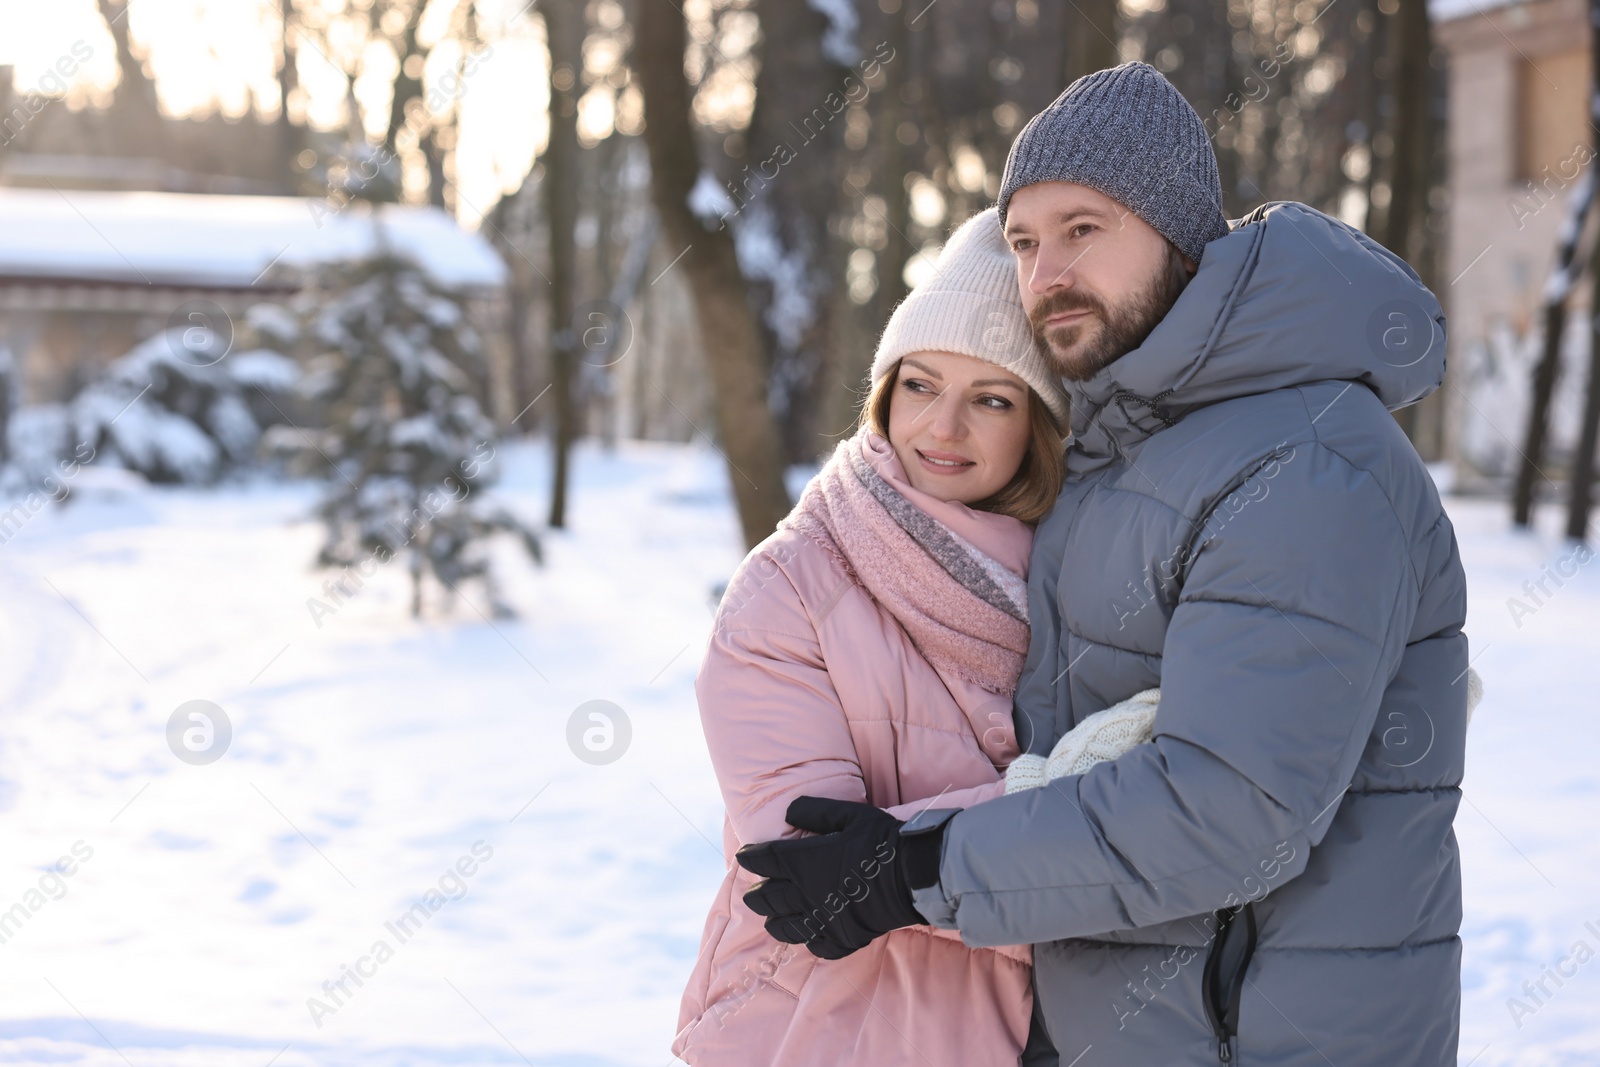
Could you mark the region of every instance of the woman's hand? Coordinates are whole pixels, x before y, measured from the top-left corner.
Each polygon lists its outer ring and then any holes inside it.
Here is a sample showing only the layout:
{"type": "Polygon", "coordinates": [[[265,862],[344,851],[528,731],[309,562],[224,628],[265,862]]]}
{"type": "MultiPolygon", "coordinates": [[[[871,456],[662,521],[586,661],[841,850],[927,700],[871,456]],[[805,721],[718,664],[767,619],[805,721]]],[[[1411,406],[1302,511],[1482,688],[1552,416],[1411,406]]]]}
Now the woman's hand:
{"type": "MultiPolygon", "coordinates": [[[[903,822],[872,805],[804,795],[790,804],[785,819],[796,828],[813,832],[815,836],[745,845],[734,855],[739,865],[764,878],[744,894],[744,902],[754,913],[766,917],[766,931],[778,941],[805,945],[814,955],[826,959],[840,959],[893,929],[927,922],[912,904],[912,877],[925,873],[922,842],[908,849],[900,833],[903,822]]],[[[937,880],[938,841],[932,843],[932,880],[937,880]]]]}

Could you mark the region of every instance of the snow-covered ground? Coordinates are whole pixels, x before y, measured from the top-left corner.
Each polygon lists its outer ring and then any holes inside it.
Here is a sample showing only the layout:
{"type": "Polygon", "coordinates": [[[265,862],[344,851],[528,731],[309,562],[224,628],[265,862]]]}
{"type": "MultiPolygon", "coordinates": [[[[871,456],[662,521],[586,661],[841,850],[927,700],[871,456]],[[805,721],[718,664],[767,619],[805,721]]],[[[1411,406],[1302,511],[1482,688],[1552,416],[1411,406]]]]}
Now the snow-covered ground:
{"type": "MultiPolygon", "coordinates": [[[[698,724],[691,684],[712,615],[711,591],[741,557],[718,455],[708,449],[630,444],[609,455],[586,446],[577,453],[570,531],[546,536],[548,566],[537,570],[507,547],[500,564],[521,619],[490,622],[464,603],[449,618],[409,619],[407,577],[392,566],[337,603],[308,564],[320,539],[306,484],[193,491],[126,487],[90,470],[71,504],[41,509],[0,551],[0,1062],[165,1065],[664,1065],[708,900],[721,877],[720,804],[698,724]],[[168,717],[192,699],[220,705],[234,732],[225,756],[207,766],[182,763],[168,746],[168,717]],[[620,706],[632,736],[612,763],[585,763],[568,743],[573,712],[593,699],[620,706]],[[316,622],[306,604],[313,596],[334,609],[316,622]]],[[[1462,1064],[1552,1066],[1600,1060],[1600,770],[1600,716],[1600,563],[1577,564],[1554,532],[1514,536],[1499,502],[1451,500],[1472,588],[1470,635],[1488,693],[1471,730],[1467,800],[1458,819],[1467,882],[1462,1064]],[[1548,565],[1562,583],[1528,596],[1548,565]]],[[[545,455],[532,446],[510,449],[501,495],[530,519],[542,517],[545,455]]]]}

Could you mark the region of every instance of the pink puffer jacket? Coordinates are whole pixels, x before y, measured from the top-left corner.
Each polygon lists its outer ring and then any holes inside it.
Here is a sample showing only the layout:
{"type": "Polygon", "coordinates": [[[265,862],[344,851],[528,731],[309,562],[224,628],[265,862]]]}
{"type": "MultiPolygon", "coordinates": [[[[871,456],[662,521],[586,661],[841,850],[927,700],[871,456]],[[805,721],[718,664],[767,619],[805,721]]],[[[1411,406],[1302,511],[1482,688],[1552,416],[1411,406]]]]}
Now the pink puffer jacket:
{"type": "MultiPolygon", "coordinates": [[[[968,949],[955,933],[921,925],[898,930],[841,960],[825,961],[771,938],[740,897],[756,880],[731,860],[741,844],[799,835],[783,818],[790,801],[803,794],[869,802],[904,820],[936,798],[938,807],[966,807],[1004,794],[1003,768],[1016,754],[1010,700],[939,670],[920,655],[905,632],[819,543],[782,528],[751,552],[729,584],[696,685],[703,725],[727,809],[723,841],[730,868],[707,917],[698,961],[684,995],[673,1053],[696,1067],[838,1067],[903,1063],[943,1067],[1014,1067],[1027,1037],[1032,1003],[1029,948],[968,949]]],[[[895,487],[1004,566],[1025,577],[1031,531],[1013,519],[929,500],[904,483],[902,474],[895,487]]]]}

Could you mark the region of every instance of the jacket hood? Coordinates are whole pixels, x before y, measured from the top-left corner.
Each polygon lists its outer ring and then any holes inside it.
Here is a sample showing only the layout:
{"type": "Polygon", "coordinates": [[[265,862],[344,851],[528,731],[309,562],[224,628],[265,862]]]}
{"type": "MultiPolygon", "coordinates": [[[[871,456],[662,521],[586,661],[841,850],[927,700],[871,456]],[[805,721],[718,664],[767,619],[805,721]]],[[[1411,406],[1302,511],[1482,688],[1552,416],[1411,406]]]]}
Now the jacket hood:
{"type": "Polygon", "coordinates": [[[1359,230],[1301,203],[1272,202],[1231,223],[1231,232],[1207,244],[1199,268],[1166,316],[1141,344],[1087,381],[1064,383],[1072,400],[1072,439],[1067,452],[1069,470],[1091,470],[1195,409],[1234,398],[1328,380],[1347,380],[1368,386],[1392,411],[1417,402],[1440,386],[1445,368],[1445,320],[1439,302],[1408,264],[1359,230]]]}

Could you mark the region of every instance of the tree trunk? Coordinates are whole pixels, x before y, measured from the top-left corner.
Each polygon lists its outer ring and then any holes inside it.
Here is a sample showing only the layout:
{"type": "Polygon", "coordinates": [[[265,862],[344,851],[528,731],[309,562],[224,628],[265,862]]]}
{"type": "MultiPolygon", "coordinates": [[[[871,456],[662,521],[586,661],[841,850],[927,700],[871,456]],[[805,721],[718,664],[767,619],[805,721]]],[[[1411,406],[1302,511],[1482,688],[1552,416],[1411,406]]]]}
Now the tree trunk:
{"type": "Polygon", "coordinates": [[[890,40],[897,60],[886,67],[881,137],[886,138],[881,186],[886,202],[885,245],[878,257],[878,284],[877,303],[880,321],[885,321],[907,294],[904,272],[913,252],[907,231],[910,225],[910,198],[904,182],[913,148],[900,140],[900,127],[910,122],[915,114],[908,101],[915,90],[916,71],[912,54],[907,5],[902,4],[898,12],[890,15],[890,40]]]}
{"type": "MultiPolygon", "coordinates": [[[[1590,322],[1590,361],[1584,411],[1577,450],[1574,456],[1569,485],[1569,505],[1566,535],[1573,540],[1586,541],[1590,513],[1592,506],[1596,447],[1600,440],[1600,316],[1592,316],[1590,322]]],[[[1591,264],[1591,308],[1600,307],[1600,241],[1597,241],[1591,264]]],[[[1596,17],[1600,17],[1600,0],[1592,0],[1591,7],[1596,17]]],[[[1600,22],[1594,27],[1600,39],[1600,22]]],[[[1600,48],[1596,48],[1596,57],[1600,59],[1600,48]]]]}
{"type": "MultiPolygon", "coordinates": [[[[1566,537],[1580,541],[1586,541],[1592,503],[1596,447],[1600,429],[1600,360],[1592,357],[1586,394],[1585,412],[1580,441],[1571,476],[1568,519],[1566,537]]],[[[1591,343],[1600,351],[1600,328],[1591,332],[1591,343]]],[[[1600,298],[1600,285],[1596,285],[1595,295],[1600,298]]]]}
{"type": "Polygon", "coordinates": [[[583,5],[559,0],[541,5],[550,56],[549,113],[549,139],[543,162],[542,188],[550,245],[550,306],[552,399],[555,409],[552,491],[548,524],[553,528],[564,528],[570,451],[577,423],[573,385],[575,353],[573,322],[576,301],[577,273],[575,227],[578,211],[578,170],[577,105],[581,92],[582,51],[586,25],[583,5]]]}
{"type": "Polygon", "coordinates": [[[97,0],[99,11],[114,42],[121,81],[116,91],[117,106],[124,108],[130,128],[123,130],[125,146],[137,146],[151,156],[164,156],[165,130],[154,82],[132,50],[128,11],[131,0],[97,0]]]}
{"type": "Polygon", "coordinates": [[[418,32],[426,3],[416,2],[395,45],[398,63],[391,89],[390,111],[385,132],[384,146],[392,156],[398,153],[398,134],[405,124],[409,104],[414,100],[420,100],[422,93],[420,70],[416,77],[407,72],[407,61],[413,55],[426,59],[426,53],[419,47],[418,32]]]}
{"type": "Polygon", "coordinates": [[[9,427],[12,414],[21,401],[20,378],[15,358],[9,345],[0,341],[0,468],[9,461],[9,427]]]}
{"type": "Polygon", "coordinates": [[[1431,35],[1426,0],[1399,0],[1399,9],[1392,19],[1388,44],[1388,95],[1391,103],[1390,150],[1388,173],[1389,199],[1377,237],[1390,250],[1415,267],[1414,228],[1426,211],[1429,138],[1428,106],[1430,102],[1428,68],[1431,35]]]}
{"type": "Polygon", "coordinates": [[[1544,477],[1541,467],[1548,435],[1549,413],[1560,366],[1561,346],[1565,329],[1567,300],[1576,280],[1576,246],[1593,200],[1594,188],[1592,173],[1586,172],[1573,192],[1563,230],[1554,273],[1546,289],[1541,357],[1534,368],[1530,404],[1520,462],[1513,490],[1513,521],[1517,526],[1527,528],[1531,522],[1536,480],[1544,477]]]}
{"type": "Polygon", "coordinates": [[[303,130],[290,119],[290,99],[298,86],[297,53],[291,42],[293,5],[291,0],[279,0],[282,61],[276,76],[280,94],[280,113],[276,123],[281,183],[286,194],[294,194],[299,187],[301,169],[296,162],[304,146],[303,130]]]}
{"type": "Polygon", "coordinates": [[[423,154],[429,176],[428,197],[429,204],[448,211],[451,206],[447,203],[445,194],[448,181],[445,171],[446,163],[446,151],[440,146],[438,136],[439,131],[430,126],[420,137],[419,147],[423,154]]]}
{"type": "Polygon", "coordinates": [[[691,209],[688,198],[701,172],[691,114],[691,94],[683,69],[686,35],[685,18],[671,0],[639,0],[635,25],[634,64],[643,98],[654,201],[670,249],[683,249],[674,269],[684,270],[693,293],[701,335],[712,380],[718,434],[729,472],[745,543],[752,547],[767,537],[789,510],[778,434],[766,401],[765,364],[761,333],[749,303],[730,233],[712,220],[705,224],[691,209]]]}
{"type": "MultiPolygon", "coordinates": [[[[1585,406],[1578,447],[1570,478],[1570,492],[1567,537],[1581,541],[1586,540],[1592,497],[1597,441],[1600,437],[1600,240],[1597,240],[1591,259],[1590,342],[1590,363],[1585,406]]],[[[1591,133],[1600,137],[1600,128],[1593,124],[1600,117],[1600,0],[1589,0],[1591,34],[1591,133]]],[[[1593,177],[1591,173],[1589,190],[1593,191],[1593,177]]]]}
{"type": "MultiPolygon", "coordinates": [[[[1419,266],[1413,228],[1425,217],[1427,206],[1427,163],[1430,158],[1428,108],[1430,101],[1428,71],[1430,32],[1427,0],[1401,0],[1393,22],[1389,65],[1392,107],[1389,201],[1379,239],[1390,250],[1415,267],[1419,266]]],[[[1406,435],[1415,439],[1417,406],[1413,405],[1395,414],[1406,435]]]]}
{"type": "Polygon", "coordinates": [[[833,231],[841,200],[846,69],[829,56],[822,45],[829,19],[813,7],[788,0],[760,0],[757,9],[762,30],[755,105],[745,141],[751,166],[738,181],[735,197],[744,203],[732,224],[739,231],[750,228],[772,241],[778,254],[765,276],[747,278],[770,358],[769,385],[788,461],[809,462],[822,450],[817,424],[820,388],[830,364],[832,296],[846,265],[833,231]]]}

